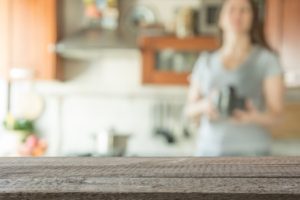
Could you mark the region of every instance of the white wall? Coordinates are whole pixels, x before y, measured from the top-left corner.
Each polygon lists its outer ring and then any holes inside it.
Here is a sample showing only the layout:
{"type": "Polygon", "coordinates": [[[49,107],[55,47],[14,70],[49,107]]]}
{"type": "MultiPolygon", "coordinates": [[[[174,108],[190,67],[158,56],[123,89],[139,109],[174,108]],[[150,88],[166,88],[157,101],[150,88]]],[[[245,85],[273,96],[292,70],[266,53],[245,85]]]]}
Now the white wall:
{"type": "Polygon", "coordinates": [[[71,153],[79,153],[88,152],[93,150],[93,143],[92,134],[100,130],[112,127],[121,132],[133,134],[131,141],[129,150],[130,154],[154,155],[192,155],[193,146],[190,146],[191,141],[183,141],[172,147],[164,143],[162,139],[153,137],[152,130],[152,112],[153,104],[161,101],[165,101],[176,104],[184,104],[186,96],[187,87],[173,87],[145,86],[141,85],[141,54],[137,51],[124,51],[122,54],[110,52],[97,60],[92,62],[86,62],[66,60],[64,63],[64,68],[67,81],[59,83],[48,82],[41,82],[37,84],[37,89],[45,98],[47,105],[45,112],[39,122],[39,127],[42,133],[44,133],[50,143],[49,155],[63,155],[71,153]]]}

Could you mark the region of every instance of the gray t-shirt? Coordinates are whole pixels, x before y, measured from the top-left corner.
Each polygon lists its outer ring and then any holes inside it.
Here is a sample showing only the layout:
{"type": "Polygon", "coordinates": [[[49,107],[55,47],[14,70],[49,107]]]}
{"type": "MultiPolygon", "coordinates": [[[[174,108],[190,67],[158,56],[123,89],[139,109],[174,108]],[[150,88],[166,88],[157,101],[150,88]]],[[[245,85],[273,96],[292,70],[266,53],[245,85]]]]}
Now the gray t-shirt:
{"type": "MultiPolygon", "coordinates": [[[[283,74],[278,58],[274,53],[260,46],[255,45],[249,55],[246,61],[234,70],[227,70],[223,65],[220,51],[216,51],[212,53],[205,52],[201,54],[195,66],[191,76],[191,81],[197,83],[201,89],[201,93],[204,97],[210,94],[212,90],[218,90],[226,86],[234,86],[240,95],[252,101],[255,106],[261,111],[265,111],[265,102],[263,94],[263,83],[265,79],[271,76],[283,74]]],[[[261,155],[270,151],[271,136],[267,129],[261,126],[253,124],[249,124],[245,125],[237,124],[225,119],[221,119],[216,121],[212,121],[203,116],[201,120],[199,131],[197,156],[211,156],[234,155],[243,155],[248,156],[261,155]]]]}

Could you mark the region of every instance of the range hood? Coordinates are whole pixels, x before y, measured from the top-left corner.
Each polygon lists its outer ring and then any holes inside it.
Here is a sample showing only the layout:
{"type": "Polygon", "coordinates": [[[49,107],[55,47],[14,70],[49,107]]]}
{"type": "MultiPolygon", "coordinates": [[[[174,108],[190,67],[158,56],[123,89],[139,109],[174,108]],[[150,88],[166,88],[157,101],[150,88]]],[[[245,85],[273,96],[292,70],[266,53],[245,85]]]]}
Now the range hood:
{"type": "Polygon", "coordinates": [[[91,59],[96,58],[104,52],[108,50],[114,50],[118,51],[123,50],[129,50],[136,49],[137,45],[134,39],[127,38],[122,35],[120,31],[114,30],[104,29],[98,26],[89,26],[89,27],[82,29],[70,37],[65,38],[56,45],[56,51],[60,56],[68,58],[83,59],[91,59]]]}

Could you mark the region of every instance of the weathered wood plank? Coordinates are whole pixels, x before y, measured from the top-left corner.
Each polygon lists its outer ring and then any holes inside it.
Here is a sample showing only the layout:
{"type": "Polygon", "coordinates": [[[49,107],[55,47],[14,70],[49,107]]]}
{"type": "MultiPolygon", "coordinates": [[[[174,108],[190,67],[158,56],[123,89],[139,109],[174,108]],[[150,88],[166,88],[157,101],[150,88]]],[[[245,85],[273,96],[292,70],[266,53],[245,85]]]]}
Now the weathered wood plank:
{"type": "Polygon", "coordinates": [[[214,199],[233,199],[269,199],[273,200],[280,199],[300,199],[300,158],[288,158],[98,158],[44,158],[38,159],[26,158],[0,158],[0,199],[99,199],[201,199],[205,200],[214,199]]]}
{"type": "Polygon", "coordinates": [[[291,178],[239,178],[102,178],[96,177],[92,178],[78,177],[61,178],[57,177],[55,178],[24,178],[16,180],[4,179],[0,180],[1,192],[8,192],[12,193],[16,191],[21,192],[41,192],[45,193],[66,192],[117,193],[141,193],[139,192],[150,193],[154,192],[157,193],[225,193],[229,192],[238,194],[242,193],[269,194],[300,194],[300,180],[291,178]]]}
{"type": "Polygon", "coordinates": [[[99,159],[87,158],[60,158],[32,159],[4,159],[0,160],[0,170],[2,171],[1,178],[14,176],[15,173],[18,178],[25,177],[40,177],[47,173],[47,177],[56,177],[58,173],[62,177],[69,177],[71,173],[78,176],[93,177],[108,177],[139,178],[146,177],[169,178],[175,177],[178,178],[224,177],[228,177],[232,178],[237,177],[273,177],[300,177],[300,158],[265,158],[261,159],[255,158],[236,158],[232,159],[220,158],[219,159],[209,158],[196,159],[192,158],[179,158],[175,159],[169,158],[132,158],[128,159],[108,158],[99,159]],[[25,169],[27,169],[25,174],[25,169]]]}
{"type": "Polygon", "coordinates": [[[109,194],[91,193],[22,193],[18,194],[5,194],[7,195],[0,194],[0,199],[11,200],[62,200],[60,199],[67,200],[299,200],[299,196],[291,194],[287,195],[277,194],[268,194],[264,195],[250,194],[228,194],[224,193],[220,194],[214,194],[188,193],[190,194],[182,193],[154,193],[150,194],[146,193],[113,193],[109,194]]]}

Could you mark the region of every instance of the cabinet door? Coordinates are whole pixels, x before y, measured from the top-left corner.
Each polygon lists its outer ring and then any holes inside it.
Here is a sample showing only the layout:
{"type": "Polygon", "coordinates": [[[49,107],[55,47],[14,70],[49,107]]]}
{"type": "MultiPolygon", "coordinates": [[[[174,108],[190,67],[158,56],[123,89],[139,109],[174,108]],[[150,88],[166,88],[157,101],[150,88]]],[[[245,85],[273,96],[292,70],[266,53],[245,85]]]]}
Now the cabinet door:
{"type": "Polygon", "coordinates": [[[300,0],[267,0],[266,31],[267,38],[273,48],[280,54],[281,60],[285,70],[286,74],[286,81],[289,86],[300,86],[300,56],[299,58],[300,50],[300,11],[300,0]]]}
{"type": "Polygon", "coordinates": [[[266,38],[271,47],[279,53],[281,53],[282,37],[282,25],[283,19],[282,21],[283,14],[283,10],[284,0],[266,0],[266,7],[265,20],[265,24],[266,38]]]}
{"type": "MultiPolygon", "coordinates": [[[[57,20],[56,12],[57,8],[56,7],[57,0],[0,0],[2,4],[9,7],[11,10],[0,18],[4,19],[8,19],[9,26],[7,30],[8,34],[8,38],[0,37],[8,42],[6,50],[9,54],[8,67],[23,67],[33,69],[36,73],[38,79],[52,79],[56,77],[57,71],[56,55],[51,48],[56,42],[57,31],[56,18],[57,20]]],[[[1,5],[1,11],[5,11],[4,10],[1,5]]],[[[1,22],[2,26],[6,24],[1,22]]]]}
{"type": "Polygon", "coordinates": [[[285,67],[287,74],[287,78],[290,84],[294,84],[300,86],[300,29],[300,0],[284,0],[283,10],[282,37],[282,61],[285,67]]]}

